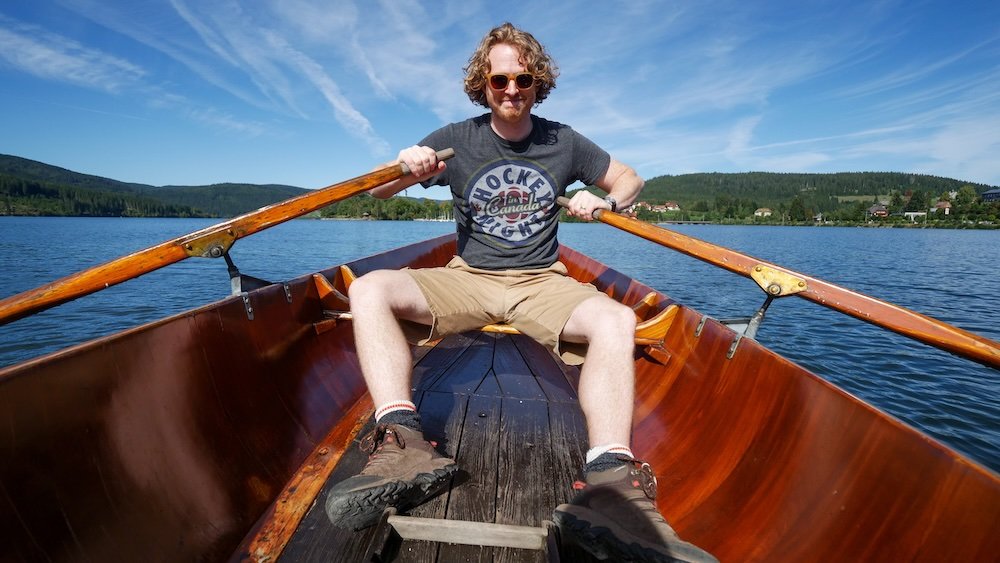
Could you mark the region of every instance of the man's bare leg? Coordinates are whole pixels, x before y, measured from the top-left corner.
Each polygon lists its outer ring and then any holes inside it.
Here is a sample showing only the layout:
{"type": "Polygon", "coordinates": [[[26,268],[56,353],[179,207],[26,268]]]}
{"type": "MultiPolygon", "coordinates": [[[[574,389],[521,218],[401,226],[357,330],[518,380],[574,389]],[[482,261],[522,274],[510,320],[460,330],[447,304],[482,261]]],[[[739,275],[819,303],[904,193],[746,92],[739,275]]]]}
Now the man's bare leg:
{"type": "Polygon", "coordinates": [[[586,418],[590,447],[611,444],[630,445],[634,395],[634,337],[636,322],[633,310],[603,296],[595,296],[584,301],[576,308],[564,328],[562,335],[563,340],[589,343],[586,360],[582,368],[578,392],[581,408],[586,418]]]}
{"type": "Polygon", "coordinates": [[[382,270],[372,272],[357,279],[350,285],[349,292],[356,345],[363,375],[376,407],[394,401],[411,399],[411,383],[412,357],[409,345],[397,319],[405,319],[430,325],[432,318],[426,300],[415,281],[406,272],[391,270],[382,270]]]}
{"type": "Polygon", "coordinates": [[[426,301],[418,286],[407,273],[398,271],[376,271],[361,277],[352,284],[349,291],[357,349],[364,377],[375,405],[382,414],[374,430],[361,442],[369,455],[368,462],[359,474],[337,483],[328,491],[325,508],[330,522],[339,527],[359,529],[374,524],[386,508],[392,506],[403,511],[420,504],[447,486],[458,467],[455,461],[442,455],[422,436],[412,403],[397,405],[411,400],[410,384],[412,363],[410,349],[397,318],[430,324],[431,318],[426,301]]]}
{"type": "MultiPolygon", "coordinates": [[[[716,558],[699,547],[681,540],[655,507],[655,478],[649,464],[606,449],[586,465],[583,486],[570,502],[556,507],[553,518],[565,533],[594,555],[612,560],[655,561],[717,562],[716,558]]],[[[634,334],[636,322],[632,309],[597,295],[585,301],[574,311],[563,332],[563,339],[589,342],[587,356],[581,374],[578,391],[580,403],[587,420],[590,445],[594,454],[610,445],[622,445],[629,452],[634,398],[634,334]]]]}

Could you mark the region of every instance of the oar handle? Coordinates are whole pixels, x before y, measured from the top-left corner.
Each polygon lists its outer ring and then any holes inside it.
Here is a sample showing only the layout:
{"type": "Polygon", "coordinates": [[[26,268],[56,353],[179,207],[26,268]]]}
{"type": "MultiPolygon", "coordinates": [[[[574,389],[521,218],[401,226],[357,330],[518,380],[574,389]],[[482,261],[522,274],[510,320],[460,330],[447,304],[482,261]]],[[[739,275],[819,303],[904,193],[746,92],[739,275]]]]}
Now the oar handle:
{"type": "MultiPolygon", "coordinates": [[[[449,159],[455,156],[455,151],[451,148],[448,148],[436,151],[437,160],[441,161],[449,159]]],[[[409,175],[410,171],[405,163],[400,162],[399,165],[403,175],[409,175]]]]}
{"type": "MultiPolygon", "coordinates": [[[[570,199],[564,196],[560,196],[556,198],[556,203],[561,206],[568,209],[569,207],[570,199]]],[[[598,208],[593,211],[591,215],[596,220],[601,220],[603,213],[609,210],[598,208]]]]}
{"type": "MultiPolygon", "coordinates": [[[[225,253],[237,239],[245,237],[405,176],[409,172],[401,162],[381,168],[353,179],[312,191],[154,246],[71,275],[34,289],[0,300],[0,326],[10,322],[137,277],[192,256],[218,257],[225,253]]],[[[449,148],[437,152],[439,161],[454,157],[454,150],[449,148]]]]}
{"type": "MultiPolygon", "coordinates": [[[[759,260],[753,257],[645,222],[598,208],[592,216],[599,221],[713,265],[750,278],[757,268],[769,268],[800,279],[804,282],[804,288],[795,295],[842,313],[924,343],[1000,370],[1000,343],[894,304],[881,300],[759,260]]],[[[569,198],[558,197],[557,204],[567,207],[569,198]]]]}

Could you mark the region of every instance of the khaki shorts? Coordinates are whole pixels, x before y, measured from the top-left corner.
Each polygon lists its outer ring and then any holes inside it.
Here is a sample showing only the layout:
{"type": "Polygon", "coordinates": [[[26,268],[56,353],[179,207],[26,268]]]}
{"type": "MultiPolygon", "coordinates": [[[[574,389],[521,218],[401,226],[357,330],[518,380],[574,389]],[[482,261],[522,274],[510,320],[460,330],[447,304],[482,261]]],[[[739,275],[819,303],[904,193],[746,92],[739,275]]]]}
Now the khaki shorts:
{"type": "Polygon", "coordinates": [[[434,319],[428,336],[421,339],[415,338],[411,329],[406,332],[421,344],[455,333],[479,329],[488,324],[505,323],[556,352],[567,364],[576,365],[583,363],[587,345],[565,342],[560,346],[560,335],[575,308],[587,298],[603,294],[592,285],[582,283],[568,276],[566,266],[559,261],[547,268],[527,270],[485,270],[471,267],[457,255],[445,267],[405,270],[416,282],[425,296],[434,319]]]}

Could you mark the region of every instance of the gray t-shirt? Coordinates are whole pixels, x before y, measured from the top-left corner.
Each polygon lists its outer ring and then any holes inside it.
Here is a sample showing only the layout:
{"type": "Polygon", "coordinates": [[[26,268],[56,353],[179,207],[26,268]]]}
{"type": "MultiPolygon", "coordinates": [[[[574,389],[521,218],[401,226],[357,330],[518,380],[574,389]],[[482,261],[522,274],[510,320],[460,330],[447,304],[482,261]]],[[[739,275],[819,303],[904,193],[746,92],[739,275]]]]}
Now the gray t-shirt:
{"type": "Polygon", "coordinates": [[[604,176],[610,164],[610,155],[591,141],[568,126],[532,115],[533,129],[528,138],[519,142],[509,142],[498,136],[490,127],[490,113],[446,126],[432,133],[418,144],[436,149],[455,148],[455,157],[448,161],[444,172],[424,182],[423,186],[446,185],[451,187],[458,235],[458,253],[472,267],[491,270],[544,268],[558,260],[557,233],[559,208],[554,199],[564,194],[567,187],[577,181],[592,185],[604,176]]]}

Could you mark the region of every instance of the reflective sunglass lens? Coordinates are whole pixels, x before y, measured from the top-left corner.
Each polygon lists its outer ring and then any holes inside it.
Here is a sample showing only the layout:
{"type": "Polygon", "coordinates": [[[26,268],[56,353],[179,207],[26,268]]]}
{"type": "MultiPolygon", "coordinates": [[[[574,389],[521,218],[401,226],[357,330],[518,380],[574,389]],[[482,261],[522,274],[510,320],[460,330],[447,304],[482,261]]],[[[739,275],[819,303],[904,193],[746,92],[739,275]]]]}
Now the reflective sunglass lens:
{"type": "MultiPolygon", "coordinates": [[[[496,90],[506,90],[510,80],[510,75],[499,74],[495,74],[488,77],[490,87],[496,90]]],[[[528,73],[522,73],[513,77],[517,88],[522,89],[528,89],[532,87],[534,82],[534,76],[528,73]]]]}

